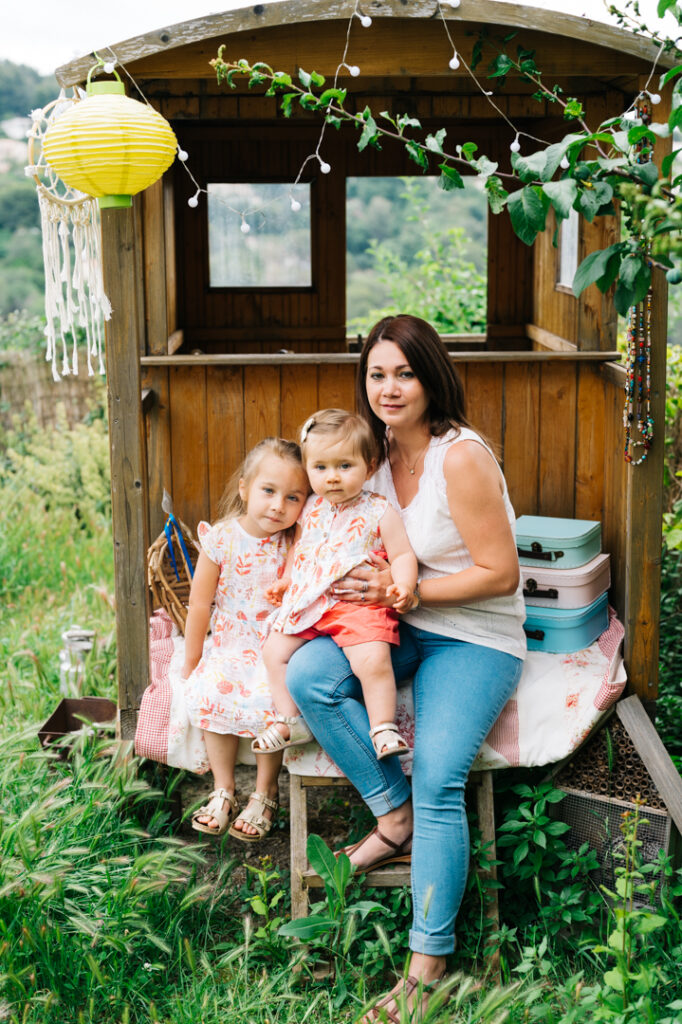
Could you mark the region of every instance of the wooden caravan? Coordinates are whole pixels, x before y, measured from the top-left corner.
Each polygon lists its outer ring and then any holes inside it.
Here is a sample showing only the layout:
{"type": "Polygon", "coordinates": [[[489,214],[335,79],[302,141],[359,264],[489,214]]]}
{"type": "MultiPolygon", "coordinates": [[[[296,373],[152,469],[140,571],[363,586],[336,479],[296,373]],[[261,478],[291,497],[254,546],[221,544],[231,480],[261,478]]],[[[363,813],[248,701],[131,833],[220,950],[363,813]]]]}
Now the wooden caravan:
{"type": "MultiPolygon", "coordinates": [[[[289,285],[211,280],[206,196],[194,210],[187,204],[197,188],[178,160],[159,182],[135,199],[132,209],[102,211],[105,285],[114,310],[107,334],[121,725],[123,737],[131,736],[148,674],[148,597],[145,569],[146,551],[165,521],[160,502],[164,486],[174,497],[176,512],[189,524],[213,516],[225,482],[248,448],[268,433],[292,436],[305,416],[319,406],[352,406],[356,356],[346,345],[345,281],[346,177],[421,173],[398,144],[359,153],[354,129],[326,130],[323,148],[332,173],[321,174],[317,160],[307,162],[302,176],[310,195],[309,279],[289,285]]],[[[454,10],[433,0],[366,0],[361,9],[372,18],[371,29],[362,28],[352,0],[290,0],[193,20],[110,47],[153,105],[172,122],[198,184],[292,182],[319,140],[321,121],[314,115],[285,116],[264,90],[219,86],[210,61],[224,43],[226,59],[262,60],[294,75],[300,67],[333,78],[349,39],[348,63],[360,65],[358,78],[341,66],[338,83],[349,90],[349,107],[417,116],[424,126],[446,127],[449,145],[471,141],[507,169],[515,126],[543,139],[561,139],[568,129],[555,105],[532,98],[533,86],[510,76],[491,104],[484,70],[479,85],[464,69],[482,30],[492,46],[516,29],[516,42],[535,51],[546,82],[583,101],[590,125],[623,111],[646,83],[656,51],[651,41],[580,18],[491,0],[465,0],[454,10]],[[464,59],[458,70],[448,70],[452,52],[444,21],[464,59]]],[[[570,289],[562,250],[552,247],[553,223],[530,249],[515,236],[506,211],[488,220],[487,329],[479,344],[453,352],[466,383],[471,420],[498,444],[516,512],[602,520],[604,549],[612,553],[612,601],[626,627],[626,660],[631,690],[646,701],[656,698],[666,327],[666,283],[656,272],[653,305],[652,407],[658,434],[648,460],[635,468],[623,462],[623,369],[618,363],[613,298],[590,286],[577,300],[570,289]]],[[[579,259],[617,239],[617,219],[581,224],[572,253],[579,259]]],[[[93,57],[86,57],[57,70],[64,87],[83,83],[93,57]]]]}

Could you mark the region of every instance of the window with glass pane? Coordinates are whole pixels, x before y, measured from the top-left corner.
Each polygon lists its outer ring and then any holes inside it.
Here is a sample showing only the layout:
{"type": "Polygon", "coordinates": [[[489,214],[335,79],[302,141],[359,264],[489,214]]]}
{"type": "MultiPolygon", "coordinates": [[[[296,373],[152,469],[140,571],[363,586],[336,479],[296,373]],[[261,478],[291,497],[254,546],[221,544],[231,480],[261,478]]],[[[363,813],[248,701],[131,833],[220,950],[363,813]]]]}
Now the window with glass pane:
{"type": "Polygon", "coordinates": [[[209,284],[213,288],[304,288],[312,285],[310,184],[297,185],[273,183],[214,183],[208,185],[209,284]]]}

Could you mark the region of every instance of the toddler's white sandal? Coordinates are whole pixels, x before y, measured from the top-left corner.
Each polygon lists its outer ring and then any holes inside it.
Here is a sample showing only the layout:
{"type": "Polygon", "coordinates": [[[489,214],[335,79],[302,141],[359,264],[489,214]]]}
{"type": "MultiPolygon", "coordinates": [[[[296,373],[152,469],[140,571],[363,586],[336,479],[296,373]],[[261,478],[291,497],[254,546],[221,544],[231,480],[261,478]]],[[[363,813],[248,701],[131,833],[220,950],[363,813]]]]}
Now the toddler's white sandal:
{"type": "Polygon", "coordinates": [[[409,752],[409,746],[400,733],[395,722],[383,722],[370,729],[369,734],[378,760],[394,755],[401,755],[409,752]]]}
{"type": "Polygon", "coordinates": [[[251,745],[251,749],[254,753],[267,754],[280,752],[289,747],[302,745],[312,741],[314,737],[302,715],[288,717],[277,714],[273,723],[254,739],[251,745]],[[277,723],[289,725],[289,739],[285,738],[276,726],[277,723]]]}

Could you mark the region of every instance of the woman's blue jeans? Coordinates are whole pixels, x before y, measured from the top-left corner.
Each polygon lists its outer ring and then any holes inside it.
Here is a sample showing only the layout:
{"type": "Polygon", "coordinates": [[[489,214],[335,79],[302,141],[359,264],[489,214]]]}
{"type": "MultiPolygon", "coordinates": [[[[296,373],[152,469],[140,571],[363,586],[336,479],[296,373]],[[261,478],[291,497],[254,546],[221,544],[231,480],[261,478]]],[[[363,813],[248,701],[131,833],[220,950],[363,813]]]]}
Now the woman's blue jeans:
{"type": "MultiPolygon", "coordinates": [[[[414,676],[415,740],[412,782],[414,821],[412,856],[413,920],[409,947],[414,951],[441,957],[454,949],[454,924],[466,883],[469,860],[469,836],[463,796],[467,777],[479,748],[519,680],[523,661],[501,651],[429,633],[401,622],[401,646],[392,648],[394,673],[398,681],[414,676]]],[[[352,675],[346,657],[330,638],[320,637],[301,647],[288,663],[287,686],[318,741],[360,793],[376,817],[402,805],[410,796],[410,787],[395,756],[378,761],[369,738],[369,724],[358,679],[352,675]]]]}

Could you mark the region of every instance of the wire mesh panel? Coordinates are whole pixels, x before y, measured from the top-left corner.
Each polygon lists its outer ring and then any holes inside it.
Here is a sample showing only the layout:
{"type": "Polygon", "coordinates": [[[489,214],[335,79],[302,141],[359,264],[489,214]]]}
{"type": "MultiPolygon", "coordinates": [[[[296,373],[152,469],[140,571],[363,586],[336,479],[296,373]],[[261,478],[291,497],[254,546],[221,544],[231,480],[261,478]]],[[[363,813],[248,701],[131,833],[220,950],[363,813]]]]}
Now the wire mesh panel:
{"type": "MultiPolygon", "coordinates": [[[[613,890],[616,876],[615,869],[624,864],[621,854],[625,853],[625,841],[621,827],[626,811],[635,812],[636,804],[568,788],[561,786],[568,796],[556,806],[556,816],[570,826],[570,830],[564,838],[569,848],[577,850],[586,841],[597,855],[599,867],[595,881],[613,890]]],[[[640,843],[637,854],[640,864],[656,863],[661,851],[665,854],[670,853],[671,819],[667,811],[641,805],[637,838],[640,843]]],[[[636,893],[634,899],[635,905],[642,906],[648,903],[647,894],[636,893]]]]}

